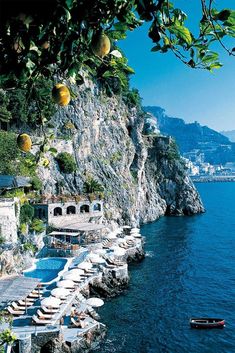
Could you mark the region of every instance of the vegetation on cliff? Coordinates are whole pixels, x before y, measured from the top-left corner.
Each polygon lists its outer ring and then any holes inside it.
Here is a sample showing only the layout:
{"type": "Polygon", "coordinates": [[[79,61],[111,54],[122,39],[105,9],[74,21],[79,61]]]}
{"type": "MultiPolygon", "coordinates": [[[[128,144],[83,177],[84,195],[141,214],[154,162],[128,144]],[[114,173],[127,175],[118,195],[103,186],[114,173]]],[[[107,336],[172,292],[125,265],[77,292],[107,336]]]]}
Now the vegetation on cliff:
{"type": "Polygon", "coordinates": [[[37,128],[40,136],[41,149],[35,157],[34,164],[40,163],[45,167],[49,167],[49,159],[44,157],[45,150],[50,150],[50,139],[53,139],[53,125],[51,119],[55,112],[54,102],[63,107],[74,103],[70,100],[76,98],[74,91],[74,85],[82,85],[87,76],[98,83],[110,97],[114,94],[119,94],[127,105],[140,107],[140,98],[137,90],[129,90],[129,76],[135,72],[128,65],[127,60],[122,52],[117,48],[117,41],[125,38],[128,30],[132,30],[140,26],[145,22],[150,23],[149,36],[153,42],[152,52],[158,51],[164,53],[170,51],[174,53],[176,57],[191,68],[200,68],[212,70],[221,66],[217,53],[211,49],[215,41],[219,42],[230,55],[235,55],[234,48],[228,49],[224,43],[225,37],[233,37],[235,32],[235,11],[227,9],[216,10],[213,1],[198,0],[202,7],[202,16],[198,27],[200,31],[196,37],[186,26],[187,15],[172,2],[165,0],[130,0],[113,0],[107,3],[101,0],[84,2],[77,0],[52,0],[47,5],[46,13],[38,0],[32,3],[26,0],[17,1],[13,0],[3,0],[1,7],[0,42],[0,85],[5,91],[0,91],[0,101],[3,105],[0,109],[0,122],[9,123],[19,129],[37,128]],[[66,80],[66,84],[59,82],[66,80]]]}
{"type": "Polygon", "coordinates": [[[214,6],[214,1],[198,0],[202,8],[202,15],[199,25],[198,35],[193,34],[185,25],[188,16],[180,9],[176,7],[174,1],[162,0],[140,0],[113,0],[109,2],[100,0],[96,1],[62,0],[52,0],[47,3],[46,12],[40,1],[30,2],[26,0],[17,1],[13,0],[3,0],[1,12],[0,41],[0,72],[1,82],[11,87],[36,79],[40,76],[51,77],[55,74],[64,74],[77,80],[77,84],[84,80],[79,73],[81,68],[86,68],[91,74],[101,78],[111,75],[117,77],[122,85],[122,77],[118,75],[119,65],[123,64],[119,54],[115,53],[116,49],[115,41],[125,38],[127,30],[132,30],[140,26],[144,22],[150,22],[149,36],[154,44],[152,51],[171,52],[187,65],[193,68],[197,67],[210,69],[218,68],[222,65],[218,60],[218,54],[210,49],[214,41],[218,41],[230,55],[235,55],[234,48],[228,49],[223,41],[226,36],[234,37],[235,11],[227,9],[217,10],[214,6]],[[110,56],[106,55],[110,52],[110,56]]]}

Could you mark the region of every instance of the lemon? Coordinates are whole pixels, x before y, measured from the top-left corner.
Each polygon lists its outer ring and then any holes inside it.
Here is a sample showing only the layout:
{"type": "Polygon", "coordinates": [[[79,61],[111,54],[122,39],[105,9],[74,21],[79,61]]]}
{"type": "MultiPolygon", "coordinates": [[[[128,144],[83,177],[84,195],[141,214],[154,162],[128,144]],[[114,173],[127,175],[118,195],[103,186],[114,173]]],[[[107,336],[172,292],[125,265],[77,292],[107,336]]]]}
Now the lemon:
{"type": "Polygon", "coordinates": [[[104,33],[100,33],[100,34],[94,36],[94,37],[91,44],[91,48],[94,54],[102,58],[106,55],[109,54],[111,45],[109,37],[105,34],[104,33]]]}
{"type": "Polygon", "coordinates": [[[60,83],[59,83],[55,85],[52,90],[52,97],[54,102],[61,106],[67,106],[69,103],[71,98],[70,96],[70,92],[68,88],[64,85],[60,83]]]}
{"type": "Polygon", "coordinates": [[[32,142],[30,136],[28,134],[24,133],[19,135],[18,134],[17,140],[17,144],[20,150],[24,152],[28,152],[30,151],[32,146],[32,142]]]}

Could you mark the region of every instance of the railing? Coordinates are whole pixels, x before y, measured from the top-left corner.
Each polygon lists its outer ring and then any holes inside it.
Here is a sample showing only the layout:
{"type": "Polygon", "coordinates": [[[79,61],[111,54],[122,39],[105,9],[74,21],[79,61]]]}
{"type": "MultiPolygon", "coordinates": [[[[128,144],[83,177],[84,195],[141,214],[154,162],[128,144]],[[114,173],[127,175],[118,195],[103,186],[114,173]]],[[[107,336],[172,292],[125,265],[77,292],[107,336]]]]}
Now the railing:
{"type": "Polygon", "coordinates": [[[62,203],[73,202],[77,203],[86,201],[89,202],[97,201],[101,201],[102,199],[99,195],[95,195],[95,198],[92,197],[92,200],[88,195],[68,196],[70,195],[62,197],[64,196],[44,197],[42,196],[34,200],[32,200],[32,202],[37,203],[47,204],[54,203],[62,203]]]}

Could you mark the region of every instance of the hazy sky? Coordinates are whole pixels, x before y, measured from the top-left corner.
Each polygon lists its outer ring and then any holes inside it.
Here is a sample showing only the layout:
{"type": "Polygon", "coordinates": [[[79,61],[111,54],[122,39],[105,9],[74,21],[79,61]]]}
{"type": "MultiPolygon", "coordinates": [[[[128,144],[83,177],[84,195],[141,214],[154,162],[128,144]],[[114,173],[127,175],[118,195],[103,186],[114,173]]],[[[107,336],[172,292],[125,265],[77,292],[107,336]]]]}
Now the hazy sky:
{"type": "MultiPolygon", "coordinates": [[[[151,40],[147,35],[149,23],[132,32],[129,32],[126,40],[119,42],[120,46],[124,51],[129,60],[129,64],[134,68],[135,72],[131,80],[132,87],[137,87],[143,100],[143,105],[154,105],[163,107],[168,115],[182,118],[188,122],[197,121],[218,131],[235,129],[235,57],[230,57],[219,47],[221,62],[225,65],[219,70],[215,70],[213,74],[205,70],[200,70],[190,69],[178,60],[170,53],[163,54],[150,52],[153,45],[151,40]]],[[[175,4],[189,14],[188,26],[196,33],[196,24],[200,18],[200,0],[176,0],[175,4]]],[[[235,8],[235,0],[218,0],[219,7],[235,8]]],[[[230,46],[235,47],[235,38],[230,46]]]]}

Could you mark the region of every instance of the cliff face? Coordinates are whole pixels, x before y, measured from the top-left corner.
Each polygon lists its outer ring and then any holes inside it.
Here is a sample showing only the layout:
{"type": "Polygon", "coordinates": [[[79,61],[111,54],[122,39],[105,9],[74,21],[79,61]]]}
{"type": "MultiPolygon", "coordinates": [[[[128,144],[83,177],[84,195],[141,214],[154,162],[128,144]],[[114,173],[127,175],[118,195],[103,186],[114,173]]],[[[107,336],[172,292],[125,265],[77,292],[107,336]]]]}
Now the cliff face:
{"type": "Polygon", "coordinates": [[[163,134],[173,136],[179,146],[181,153],[186,153],[196,149],[204,153],[205,161],[214,164],[224,164],[229,161],[231,162],[235,160],[235,144],[230,141],[226,136],[206,126],[203,126],[196,122],[192,123],[187,123],[182,119],[167,116],[164,109],[154,106],[149,106],[144,108],[148,112],[149,112],[155,116],[157,120],[157,126],[163,134]]]}
{"type": "Polygon", "coordinates": [[[102,184],[105,190],[105,217],[108,221],[120,224],[126,223],[137,225],[148,221],[152,221],[165,214],[191,214],[204,211],[199,195],[185,173],[182,163],[179,159],[175,160],[170,154],[171,140],[158,137],[147,137],[142,134],[144,122],[143,113],[134,108],[130,109],[117,97],[108,97],[100,92],[96,86],[88,82],[77,90],[78,98],[67,107],[60,110],[54,117],[52,122],[55,127],[55,139],[51,144],[60,152],[69,152],[74,155],[77,165],[77,171],[72,174],[64,174],[59,171],[57,163],[52,156],[48,155],[50,162],[49,169],[39,168],[39,174],[43,181],[45,194],[51,194],[59,192],[64,194],[68,193],[77,194],[82,191],[84,181],[90,175],[102,184]],[[68,122],[73,124],[74,128],[68,139],[65,127],[68,122]]]}

